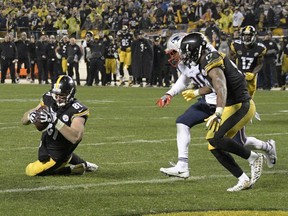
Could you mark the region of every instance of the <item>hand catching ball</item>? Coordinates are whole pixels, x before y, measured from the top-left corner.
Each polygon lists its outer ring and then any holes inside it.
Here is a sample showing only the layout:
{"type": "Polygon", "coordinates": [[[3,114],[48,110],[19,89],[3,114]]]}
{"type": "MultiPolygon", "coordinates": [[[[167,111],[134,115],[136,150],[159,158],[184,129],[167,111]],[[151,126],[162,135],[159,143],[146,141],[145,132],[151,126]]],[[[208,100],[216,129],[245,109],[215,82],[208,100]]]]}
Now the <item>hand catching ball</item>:
{"type": "Polygon", "coordinates": [[[40,115],[42,114],[39,114],[45,110],[47,111],[50,109],[45,105],[43,106],[42,106],[34,112],[36,112],[35,120],[34,124],[38,131],[42,131],[47,128],[47,127],[49,124],[49,122],[41,122],[41,118],[40,115]]]}

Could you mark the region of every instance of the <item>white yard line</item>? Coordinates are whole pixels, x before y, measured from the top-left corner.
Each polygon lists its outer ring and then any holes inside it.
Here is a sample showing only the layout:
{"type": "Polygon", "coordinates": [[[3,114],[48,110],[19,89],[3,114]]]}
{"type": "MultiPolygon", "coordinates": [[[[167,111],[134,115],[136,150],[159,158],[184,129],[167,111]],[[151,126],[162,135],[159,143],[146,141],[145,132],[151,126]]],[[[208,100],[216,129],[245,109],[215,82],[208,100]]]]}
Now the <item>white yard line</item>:
{"type": "MultiPolygon", "coordinates": [[[[202,176],[192,176],[185,180],[174,177],[162,179],[141,180],[121,181],[107,182],[91,184],[91,183],[86,184],[70,185],[60,186],[54,185],[41,187],[29,188],[18,188],[4,189],[0,190],[0,194],[16,193],[44,191],[65,190],[67,190],[79,188],[85,188],[85,189],[98,187],[115,186],[119,186],[135,184],[159,184],[172,182],[179,181],[195,181],[204,179],[208,179],[223,178],[231,177],[231,175],[211,175],[207,176],[206,175],[202,176]]],[[[287,170],[279,170],[275,171],[271,171],[263,172],[265,174],[272,174],[270,175],[279,174],[283,174],[287,173],[287,170]]]]}
{"type": "MultiPolygon", "coordinates": [[[[134,140],[124,141],[120,141],[114,142],[116,141],[111,141],[95,143],[87,143],[85,144],[83,143],[79,146],[94,146],[113,145],[124,145],[128,144],[128,145],[132,144],[145,143],[159,143],[175,141],[176,144],[176,138],[170,138],[172,139],[168,139],[150,140],[134,140]]],[[[11,148],[5,146],[5,148],[0,148],[0,151],[8,151],[27,150],[25,149],[29,150],[39,148],[36,146],[31,146],[11,148]]],[[[250,135],[248,136],[264,137],[268,137],[288,135],[288,132],[284,133],[276,133],[264,134],[250,135]]],[[[195,140],[205,140],[205,137],[193,137],[192,141],[191,146],[200,146],[207,145],[207,143],[206,141],[198,143],[195,143],[195,140]]],[[[109,138],[112,139],[112,137],[109,138]]]]}

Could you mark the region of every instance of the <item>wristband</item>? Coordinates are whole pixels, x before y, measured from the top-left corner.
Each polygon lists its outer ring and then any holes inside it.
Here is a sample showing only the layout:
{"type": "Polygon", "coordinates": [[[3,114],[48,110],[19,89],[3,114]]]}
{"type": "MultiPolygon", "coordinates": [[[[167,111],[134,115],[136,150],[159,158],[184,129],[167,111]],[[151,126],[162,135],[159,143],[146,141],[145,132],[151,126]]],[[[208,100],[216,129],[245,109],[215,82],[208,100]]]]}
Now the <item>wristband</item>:
{"type": "Polygon", "coordinates": [[[195,91],[193,92],[196,98],[197,97],[200,95],[199,90],[200,89],[195,89],[197,90],[193,90],[195,91]]]}
{"type": "Polygon", "coordinates": [[[215,114],[220,117],[221,117],[224,109],[223,107],[217,107],[215,111],[215,114]]]}
{"type": "Polygon", "coordinates": [[[55,128],[59,131],[62,129],[65,124],[65,123],[58,119],[56,123],[55,128]]]}

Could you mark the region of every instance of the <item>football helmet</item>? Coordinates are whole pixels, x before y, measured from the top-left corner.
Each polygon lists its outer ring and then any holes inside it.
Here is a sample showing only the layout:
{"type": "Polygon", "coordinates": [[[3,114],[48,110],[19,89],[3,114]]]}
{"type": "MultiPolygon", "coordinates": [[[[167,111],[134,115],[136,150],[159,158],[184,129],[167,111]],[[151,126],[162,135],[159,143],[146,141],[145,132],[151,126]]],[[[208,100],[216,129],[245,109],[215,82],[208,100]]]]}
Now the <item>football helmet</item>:
{"type": "Polygon", "coordinates": [[[56,103],[58,107],[62,107],[66,105],[68,103],[72,101],[73,101],[76,91],[76,86],[74,81],[70,76],[66,75],[62,75],[58,77],[52,89],[52,96],[56,103]]]}
{"type": "Polygon", "coordinates": [[[94,37],[94,33],[91,31],[87,31],[89,32],[86,32],[85,38],[87,42],[90,42],[94,37]]]}
{"type": "Polygon", "coordinates": [[[189,67],[194,66],[196,66],[199,62],[200,58],[202,54],[202,51],[206,49],[207,48],[208,40],[203,34],[198,32],[194,32],[189,34],[182,39],[180,48],[181,52],[180,55],[181,59],[185,65],[189,67]]]}
{"type": "Polygon", "coordinates": [[[254,44],[256,40],[256,30],[253,26],[249,25],[244,27],[241,29],[240,36],[241,34],[241,39],[245,45],[249,45],[247,46],[254,44]]]}
{"type": "Polygon", "coordinates": [[[127,25],[123,25],[122,27],[122,31],[123,33],[127,33],[128,31],[128,26],[127,25]]]}
{"type": "Polygon", "coordinates": [[[173,67],[177,67],[178,64],[180,60],[180,54],[179,54],[181,42],[183,38],[188,34],[186,33],[183,32],[179,33],[175,33],[171,36],[170,37],[167,42],[167,47],[165,51],[167,55],[168,53],[170,57],[168,60],[168,61],[173,67]]]}

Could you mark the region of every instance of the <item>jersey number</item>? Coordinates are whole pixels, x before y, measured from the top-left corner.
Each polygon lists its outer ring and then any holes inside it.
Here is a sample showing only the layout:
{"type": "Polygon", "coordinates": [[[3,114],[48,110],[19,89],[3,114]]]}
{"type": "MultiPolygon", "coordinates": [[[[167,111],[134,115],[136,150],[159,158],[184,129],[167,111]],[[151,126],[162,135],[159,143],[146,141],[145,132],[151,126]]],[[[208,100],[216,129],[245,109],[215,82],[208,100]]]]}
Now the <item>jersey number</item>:
{"type": "Polygon", "coordinates": [[[241,57],[242,65],[242,69],[245,70],[249,70],[254,60],[254,58],[248,57],[241,57]]]}
{"type": "Polygon", "coordinates": [[[196,85],[198,85],[199,88],[202,87],[206,86],[205,85],[205,80],[201,74],[199,73],[197,73],[196,76],[192,77],[191,78],[196,85]]]}
{"type": "Polygon", "coordinates": [[[122,38],[121,43],[123,47],[127,47],[131,44],[129,44],[129,39],[123,39],[122,38]]]}

